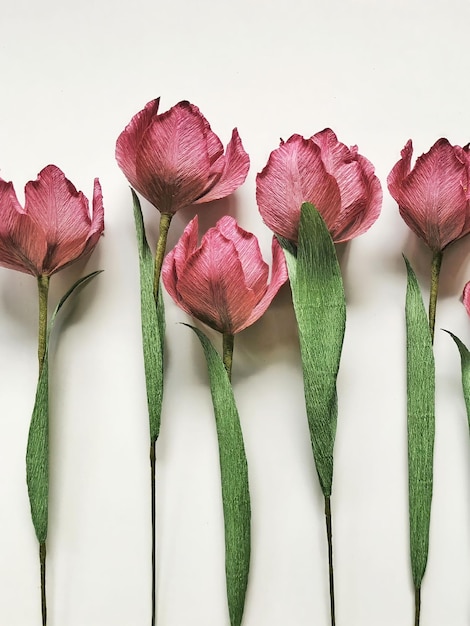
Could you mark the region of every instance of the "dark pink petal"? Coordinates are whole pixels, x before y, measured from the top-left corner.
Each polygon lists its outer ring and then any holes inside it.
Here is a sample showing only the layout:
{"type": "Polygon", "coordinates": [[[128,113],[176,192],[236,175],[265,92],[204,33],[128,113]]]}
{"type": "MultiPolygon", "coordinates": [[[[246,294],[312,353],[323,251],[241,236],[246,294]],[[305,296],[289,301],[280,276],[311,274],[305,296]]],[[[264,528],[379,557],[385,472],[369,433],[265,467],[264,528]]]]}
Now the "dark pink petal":
{"type": "Polygon", "coordinates": [[[37,276],[41,273],[43,261],[47,251],[47,244],[44,232],[25,213],[18,201],[12,183],[0,180],[0,265],[5,267],[37,276]]]}
{"type": "Polygon", "coordinates": [[[211,167],[211,179],[200,198],[193,202],[196,204],[210,201],[226,197],[232,193],[242,185],[246,178],[249,170],[250,162],[249,157],[244,149],[240,138],[237,129],[233,129],[232,137],[226,149],[225,155],[221,156],[211,167]]]}
{"type": "Polygon", "coordinates": [[[462,297],[464,306],[465,306],[468,315],[470,316],[470,282],[467,282],[464,288],[462,297]]]}
{"type": "Polygon", "coordinates": [[[207,147],[205,126],[203,121],[188,102],[181,102],[165,113],[153,117],[142,138],[137,152],[136,173],[138,184],[135,188],[145,197],[162,213],[173,213],[180,209],[193,203],[204,190],[210,175],[210,160],[207,147]]]}
{"type": "Polygon", "coordinates": [[[217,229],[210,229],[204,237],[200,247],[188,258],[183,275],[179,278],[178,291],[186,306],[194,316],[220,332],[234,334],[237,328],[242,327],[256,304],[256,297],[252,290],[246,285],[243,270],[234,244],[226,239],[217,229]]]}
{"type": "Polygon", "coordinates": [[[244,324],[236,329],[236,333],[251,325],[261,317],[267,309],[282,285],[287,281],[288,275],[284,253],[275,237],[273,237],[272,246],[272,271],[271,280],[262,298],[254,308],[251,314],[244,324]]]}
{"type": "Polygon", "coordinates": [[[318,209],[329,228],[333,226],[341,210],[340,192],[334,177],[327,173],[321,158],[321,150],[313,141],[307,140],[298,135],[294,135],[271,154],[267,164],[257,178],[256,198],[261,215],[264,221],[273,232],[296,242],[298,235],[298,224],[300,217],[300,209],[303,202],[310,202],[318,209]]]}
{"type": "Polygon", "coordinates": [[[440,139],[433,146],[429,152],[419,157],[414,168],[402,182],[399,189],[398,198],[400,213],[407,225],[435,251],[441,250],[461,235],[464,228],[467,208],[466,188],[468,184],[467,166],[461,162],[447,139],[440,139]]]}
{"type": "Polygon", "coordinates": [[[94,179],[93,202],[93,215],[90,229],[88,234],[88,238],[81,256],[85,256],[94,249],[100,238],[104,230],[104,212],[102,192],[98,178],[94,179]]]}
{"type": "Polygon", "coordinates": [[[217,222],[216,228],[226,239],[234,244],[244,273],[244,279],[246,284],[255,294],[258,299],[262,297],[266,291],[269,274],[269,267],[263,260],[257,237],[241,228],[237,223],[235,219],[229,216],[225,216],[217,222]]]}
{"type": "Polygon", "coordinates": [[[413,152],[412,140],[410,138],[401,152],[401,159],[395,164],[387,178],[387,184],[390,193],[397,203],[400,204],[400,199],[401,188],[404,181],[409,174],[411,169],[411,160],[413,152]]]}
{"type": "Polygon", "coordinates": [[[223,145],[219,138],[212,130],[209,123],[196,105],[189,104],[192,112],[199,117],[203,124],[205,137],[207,144],[207,148],[211,169],[220,173],[223,168],[223,163],[214,167],[214,164],[220,160],[224,153],[223,145]]]}
{"type": "Polygon", "coordinates": [[[116,159],[119,166],[132,186],[137,189],[139,185],[136,170],[137,152],[144,133],[153,117],[157,115],[159,106],[159,98],[149,102],[144,109],[135,115],[118,138],[115,153],[116,159]]]}
{"type": "Polygon", "coordinates": [[[49,165],[40,172],[36,181],[29,181],[25,187],[25,211],[37,225],[45,232],[48,248],[43,264],[42,273],[49,275],[81,256],[86,244],[91,224],[87,200],[83,193],[77,191],[73,185],[56,166],[49,165]]]}

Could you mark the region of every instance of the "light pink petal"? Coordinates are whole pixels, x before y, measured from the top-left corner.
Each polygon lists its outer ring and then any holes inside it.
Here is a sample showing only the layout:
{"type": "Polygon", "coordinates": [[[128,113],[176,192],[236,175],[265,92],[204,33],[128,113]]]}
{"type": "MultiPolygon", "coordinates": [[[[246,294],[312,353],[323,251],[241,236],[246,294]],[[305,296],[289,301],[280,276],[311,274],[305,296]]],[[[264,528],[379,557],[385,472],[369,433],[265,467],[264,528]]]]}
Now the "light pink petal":
{"type": "Polygon", "coordinates": [[[276,238],[273,236],[272,247],[272,271],[271,280],[262,298],[254,308],[249,318],[242,326],[237,328],[236,333],[251,325],[255,322],[262,316],[269,306],[282,285],[287,281],[288,275],[284,253],[276,238]]]}
{"type": "Polygon", "coordinates": [[[136,174],[138,182],[136,189],[154,205],[161,213],[173,213],[180,209],[193,203],[201,194],[205,188],[210,175],[210,160],[207,147],[205,126],[201,116],[194,111],[188,102],[180,102],[168,111],[152,119],[141,140],[137,154],[136,174]]]}
{"type": "Polygon", "coordinates": [[[403,183],[407,176],[409,175],[411,167],[411,160],[413,152],[412,140],[410,138],[401,152],[401,159],[395,164],[387,178],[387,184],[390,193],[397,203],[400,204],[400,195],[403,183]]]}
{"type": "Polygon", "coordinates": [[[470,316],[470,282],[467,282],[464,288],[462,297],[464,306],[465,306],[468,315],[470,316]]]}
{"type": "Polygon", "coordinates": [[[137,189],[139,185],[136,169],[137,152],[144,133],[153,117],[157,115],[159,106],[159,98],[149,102],[144,108],[134,116],[124,130],[117,139],[115,155],[119,166],[132,186],[137,189]]]}
{"type": "Polygon", "coordinates": [[[192,314],[183,301],[178,291],[178,281],[185,271],[185,267],[188,257],[197,249],[198,231],[198,218],[196,215],[186,227],[182,235],[174,248],[166,255],[162,268],[162,280],[165,287],[169,294],[178,305],[187,313],[192,314]]]}
{"type": "MultiPolygon", "coordinates": [[[[210,164],[212,172],[214,164],[218,162],[224,153],[223,145],[219,138],[212,130],[209,123],[196,105],[190,104],[191,111],[200,118],[203,124],[210,164]]],[[[221,166],[216,166],[214,171],[222,171],[223,165],[221,166]]]]}
{"type": "Polygon", "coordinates": [[[234,244],[244,273],[244,277],[247,287],[254,291],[257,298],[261,298],[264,294],[266,290],[269,273],[269,267],[263,260],[257,237],[246,231],[239,226],[234,218],[229,216],[225,216],[216,223],[217,229],[226,239],[234,244]]]}
{"type": "Polygon", "coordinates": [[[293,135],[289,140],[271,153],[267,165],[257,177],[256,197],[261,216],[269,228],[275,233],[296,242],[298,237],[298,225],[300,217],[300,209],[303,202],[310,202],[318,209],[329,228],[333,226],[341,210],[341,201],[339,189],[334,177],[327,173],[322,161],[320,148],[312,141],[306,140],[298,135],[293,135]]]}
{"type": "Polygon", "coordinates": [[[246,178],[249,170],[250,162],[249,157],[244,149],[240,138],[237,129],[233,129],[232,137],[225,151],[225,155],[220,157],[211,167],[211,179],[200,198],[195,201],[196,204],[215,200],[226,197],[232,193],[242,185],[246,178]]]}
{"type": "Polygon", "coordinates": [[[53,165],[49,165],[40,172],[36,181],[29,181],[25,187],[25,210],[34,222],[45,231],[48,248],[43,264],[43,274],[50,274],[80,257],[84,250],[88,237],[91,225],[87,200],[83,193],[77,191],[73,185],[64,175],[60,169],[53,165]]]}
{"type": "Polygon", "coordinates": [[[234,334],[237,328],[242,327],[250,315],[256,303],[255,293],[246,286],[243,270],[235,246],[215,229],[210,229],[204,237],[200,247],[189,257],[183,274],[180,278],[178,284],[178,291],[186,306],[194,316],[220,332],[234,334]]]}
{"type": "Polygon", "coordinates": [[[441,250],[450,243],[461,236],[465,225],[467,205],[466,193],[464,189],[468,184],[467,168],[460,160],[452,147],[446,139],[440,139],[434,145],[429,152],[419,157],[414,168],[402,183],[399,194],[399,210],[404,220],[413,231],[427,243],[432,250],[437,251],[441,250]]]}
{"type": "Polygon", "coordinates": [[[17,199],[12,183],[1,180],[0,185],[0,265],[5,267],[37,276],[41,273],[43,260],[47,250],[47,242],[43,231],[31,219],[24,211],[17,199]]]}

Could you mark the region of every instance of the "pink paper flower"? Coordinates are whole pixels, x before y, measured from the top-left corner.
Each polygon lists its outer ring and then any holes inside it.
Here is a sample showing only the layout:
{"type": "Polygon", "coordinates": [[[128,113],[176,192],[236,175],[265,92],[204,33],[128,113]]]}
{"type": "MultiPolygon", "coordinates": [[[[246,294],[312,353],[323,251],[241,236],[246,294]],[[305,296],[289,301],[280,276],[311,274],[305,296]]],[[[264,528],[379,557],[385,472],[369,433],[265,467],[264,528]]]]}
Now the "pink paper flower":
{"type": "Polygon", "coordinates": [[[357,152],[357,147],[348,148],[339,141],[331,129],[325,129],[309,139],[294,135],[272,152],[264,169],[257,176],[256,196],[259,209],[264,221],[273,232],[295,242],[298,238],[298,227],[302,202],[311,202],[321,214],[335,242],[347,241],[367,231],[379,216],[382,200],[382,190],[371,163],[357,152]]]}
{"type": "Polygon", "coordinates": [[[50,276],[67,265],[90,253],[95,247],[104,228],[104,217],[101,188],[97,178],[94,182],[93,207],[93,216],[90,220],[88,201],[82,192],[78,192],[73,185],[55,165],[49,165],[38,174],[37,180],[28,182],[25,187],[25,208],[20,205],[12,183],[0,179],[0,265],[37,276],[50,276]]]}
{"type": "Polygon", "coordinates": [[[464,288],[462,296],[463,303],[469,316],[470,316],[470,282],[467,282],[464,288]]]}
{"type": "Polygon", "coordinates": [[[178,243],[165,259],[162,272],[163,283],[174,301],[186,312],[222,333],[234,335],[257,321],[266,310],[281,286],[287,279],[287,270],[282,249],[273,237],[272,251],[273,261],[271,280],[268,285],[269,268],[262,258],[257,239],[254,235],[240,228],[232,217],[226,216],[219,220],[215,227],[206,232],[198,248],[198,220],[196,216],[188,225],[178,243]]]}
{"type": "Polygon", "coordinates": [[[469,187],[470,167],[470,157],[467,147],[451,146],[447,139],[441,138],[432,147],[430,151],[418,158],[413,169],[410,168],[413,149],[411,140],[408,141],[401,153],[402,158],[394,166],[387,179],[389,191],[398,204],[400,213],[407,225],[435,252],[440,252],[449,244],[470,232],[470,191],[469,187]]]}
{"type": "Polygon", "coordinates": [[[164,113],[158,114],[159,98],[148,103],[143,110],[136,114],[117,140],[116,157],[118,164],[133,187],[162,213],[173,214],[180,209],[192,204],[207,202],[225,197],[233,192],[245,181],[249,168],[249,158],[243,147],[237,129],[233,130],[231,139],[224,154],[223,145],[197,107],[186,101],[180,102],[164,113]]]}

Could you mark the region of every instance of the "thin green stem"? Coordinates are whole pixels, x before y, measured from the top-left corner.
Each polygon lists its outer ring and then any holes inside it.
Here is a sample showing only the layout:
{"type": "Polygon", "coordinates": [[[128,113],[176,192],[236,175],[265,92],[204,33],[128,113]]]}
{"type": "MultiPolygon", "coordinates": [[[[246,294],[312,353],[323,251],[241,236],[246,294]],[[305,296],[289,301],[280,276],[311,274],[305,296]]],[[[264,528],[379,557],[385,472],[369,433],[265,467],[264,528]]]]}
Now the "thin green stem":
{"type": "Polygon", "coordinates": [[[46,543],[41,543],[39,547],[40,570],[41,582],[41,600],[42,622],[42,626],[46,626],[47,622],[47,615],[46,592],[46,543]]]}
{"type": "Polygon", "coordinates": [[[335,626],[335,605],[334,582],[333,553],[332,528],[332,524],[331,505],[330,496],[325,496],[325,515],[327,535],[328,545],[329,580],[330,600],[330,606],[331,626],[335,626]]]}
{"type": "Polygon", "coordinates": [[[49,276],[39,276],[37,280],[38,284],[39,308],[38,340],[38,349],[39,373],[41,373],[43,365],[47,347],[48,302],[49,282],[49,276]]]}
{"type": "Polygon", "coordinates": [[[416,588],[415,591],[415,623],[414,621],[415,626],[419,626],[420,622],[421,597],[421,588],[416,588]]]}
{"type": "Polygon", "coordinates": [[[152,441],[150,448],[151,483],[151,508],[152,530],[152,618],[151,625],[155,626],[156,622],[156,443],[152,441]]]}
{"type": "Polygon", "coordinates": [[[160,276],[167,243],[168,233],[173,215],[171,214],[165,213],[161,214],[159,235],[156,249],[154,269],[154,296],[156,301],[158,295],[160,276]]]}
{"type": "Polygon", "coordinates": [[[223,333],[223,362],[229,378],[231,381],[232,365],[233,359],[234,339],[234,335],[226,333],[223,333]]]}
{"type": "MultiPolygon", "coordinates": [[[[38,287],[39,309],[38,334],[38,349],[39,377],[43,368],[47,347],[48,306],[48,301],[49,285],[50,277],[42,275],[37,278],[38,287]]],[[[47,622],[46,580],[46,542],[39,544],[40,577],[41,585],[41,604],[42,626],[46,626],[47,622]]]]}
{"type": "Polygon", "coordinates": [[[443,254],[442,250],[433,253],[431,272],[431,281],[429,307],[429,325],[432,343],[434,341],[435,323],[437,303],[439,280],[441,266],[443,254]]]}

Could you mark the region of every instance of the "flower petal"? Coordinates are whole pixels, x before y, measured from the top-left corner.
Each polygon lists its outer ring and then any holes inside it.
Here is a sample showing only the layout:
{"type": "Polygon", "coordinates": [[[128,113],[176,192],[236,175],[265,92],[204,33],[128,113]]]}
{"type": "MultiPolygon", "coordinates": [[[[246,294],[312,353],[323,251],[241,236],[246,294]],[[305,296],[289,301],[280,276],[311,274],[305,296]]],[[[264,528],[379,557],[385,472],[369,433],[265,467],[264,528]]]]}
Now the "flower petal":
{"type": "Polygon", "coordinates": [[[119,136],[116,143],[116,149],[115,154],[117,162],[119,166],[132,186],[137,189],[139,185],[136,170],[137,152],[143,136],[153,117],[157,115],[159,106],[159,98],[151,101],[138,113],[134,116],[124,130],[119,136]]]}
{"type": "Polygon", "coordinates": [[[465,190],[468,186],[468,174],[466,165],[461,161],[447,139],[442,138],[435,143],[429,152],[419,157],[414,168],[402,182],[399,194],[399,210],[404,220],[413,231],[427,243],[432,250],[438,251],[462,235],[465,224],[467,201],[465,190]]]}
{"type": "Polygon", "coordinates": [[[218,160],[211,165],[211,180],[199,199],[194,202],[195,204],[207,202],[226,197],[232,193],[242,185],[246,178],[249,170],[250,162],[249,156],[244,149],[240,138],[237,129],[233,129],[232,137],[226,149],[224,156],[220,156],[218,160]]]}
{"type": "Polygon", "coordinates": [[[294,134],[287,142],[281,143],[280,147],[272,152],[264,169],[257,176],[256,198],[262,218],[269,228],[275,233],[293,241],[297,241],[301,206],[303,202],[311,202],[319,210],[328,226],[333,226],[341,209],[340,191],[334,177],[327,173],[322,161],[320,149],[314,142],[294,134]]]}
{"type": "Polygon", "coordinates": [[[77,191],[72,183],[66,178],[61,170],[53,165],[49,165],[40,172],[36,181],[29,181],[25,187],[25,211],[37,225],[45,231],[47,243],[47,253],[43,263],[42,273],[49,275],[81,256],[86,244],[91,224],[87,200],[83,193],[77,191]]]}
{"type": "Polygon", "coordinates": [[[273,236],[272,245],[272,272],[270,284],[268,286],[263,297],[254,308],[248,319],[242,326],[237,328],[236,333],[251,325],[255,322],[262,316],[269,306],[282,285],[287,281],[288,275],[284,253],[276,238],[273,236]]]}
{"type": "Polygon", "coordinates": [[[269,267],[263,260],[257,237],[241,228],[233,217],[225,216],[217,222],[216,228],[226,239],[234,244],[244,273],[244,279],[247,287],[254,291],[255,295],[258,299],[262,297],[266,291],[269,274],[269,267]]]}
{"type": "Polygon", "coordinates": [[[180,102],[168,111],[152,119],[142,138],[137,152],[136,167],[136,175],[139,182],[136,189],[154,205],[161,213],[173,213],[180,209],[193,203],[205,189],[210,175],[210,161],[206,139],[206,129],[203,121],[188,102],[180,102]]]}
{"type": "Polygon", "coordinates": [[[470,316],[470,281],[468,282],[467,282],[464,288],[462,297],[464,306],[465,306],[468,315],[470,316]]]}
{"type": "Polygon", "coordinates": [[[233,334],[244,325],[256,304],[256,297],[252,290],[246,285],[243,270],[234,244],[226,239],[217,229],[210,229],[204,237],[199,248],[188,258],[183,275],[179,277],[178,288],[179,293],[185,304],[194,316],[220,332],[233,334]]]}
{"type": "Polygon", "coordinates": [[[12,183],[0,180],[0,265],[5,267],[37,276],[41,273],[43,261],[47,251],[47,244],[45,234],[25,212],[19,203],[12,183]]]}
{"type": "Polygon", "coordinates": [[[413,150],[412,142],[410,138],[401,152],[401,158],[392,169],[387,179],[388,190],[397,203],[400,204],[400,199],[401,187],[404,181],[410,172],[411,161],[413,150]]]}

